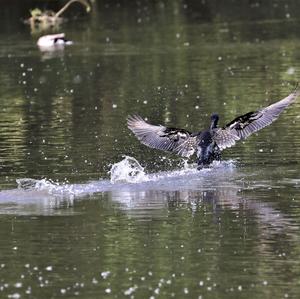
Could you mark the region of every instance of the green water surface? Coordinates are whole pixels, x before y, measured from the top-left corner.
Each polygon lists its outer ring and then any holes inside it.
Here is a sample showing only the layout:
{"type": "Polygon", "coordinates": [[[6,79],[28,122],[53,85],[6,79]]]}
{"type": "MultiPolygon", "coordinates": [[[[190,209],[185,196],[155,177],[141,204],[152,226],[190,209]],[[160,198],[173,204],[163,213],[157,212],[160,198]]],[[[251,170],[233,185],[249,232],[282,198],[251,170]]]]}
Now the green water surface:
{"type": "Polygon", "coordinates": [[[22,23],[30,8],[39,7],[56,9],[62,2],[48,4],[44,1],[4,2],[0,12],[0,293],[1,298],[294,298],[300,298],[300,100],[288,108],[274,124],[224,152],[223,159],[231,165],[192,178],[181,176],[179,180],[166,178],[181,167],[183,159],[142,146],[126,128],[126,117],[130,114],[139,114],[154,122],[198,131],[208,126],[210,113],[219,112],[221,125],[244,113],[263,107],[288,95],[299,80],[300,66],[300,4],[296,1],[270,1],[265,3],[250,1],[157,1],[94,1],[92,13],[87,16],[78,7],[69,12],[70,19],[58,29],[39,32],[22,23]],[[48,191],[25,193],[24,198],[18,195],[16,179],[27,178],[52,180],[62,184],[82,184],[88,188],[91,181],[109,182],[111,165],[123,159],[123,154],[137,158],[147,173],[166,173],[154,184],[113,185],[101,192],[92,190],[83,196],[53,197],[48,191]],[[56,51],[40,51],[36,44],[39,35],[63,31],[75,44],[56,51]]]}

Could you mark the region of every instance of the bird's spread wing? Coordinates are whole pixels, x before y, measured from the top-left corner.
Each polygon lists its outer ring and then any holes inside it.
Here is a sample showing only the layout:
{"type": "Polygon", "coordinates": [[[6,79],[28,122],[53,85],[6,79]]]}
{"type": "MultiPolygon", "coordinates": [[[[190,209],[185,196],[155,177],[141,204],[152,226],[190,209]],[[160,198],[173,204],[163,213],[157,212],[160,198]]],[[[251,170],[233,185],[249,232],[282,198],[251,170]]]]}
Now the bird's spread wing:
{"type": "Polygon", "coordinates": [[[224,128],[217,129],[214,135],[214,139],[216,143],[221,150],[234,145],[236,141],[246,138],[255,132],[269,125],[278,118],[281,112],[293,102],[294,102],[299,94],[299,90],[295,90],[294,92],[289,95],[285,98],[267,107],[254,112],[250,112],[236,118],[225,126],[224,128]]]}
{"type": "Polygon", "coordinates": [[[138,115],[133,116],[128,116],[127,123],[128,127],[142,143],[152,148],[173,152],[180,155],[184,157],[188,157],[192,155],[195,151],[197,146],[197,136],[193,136],[189,131],[183,129],[171,128],[159,125],[152,125],[148,123],[138,115]]]}

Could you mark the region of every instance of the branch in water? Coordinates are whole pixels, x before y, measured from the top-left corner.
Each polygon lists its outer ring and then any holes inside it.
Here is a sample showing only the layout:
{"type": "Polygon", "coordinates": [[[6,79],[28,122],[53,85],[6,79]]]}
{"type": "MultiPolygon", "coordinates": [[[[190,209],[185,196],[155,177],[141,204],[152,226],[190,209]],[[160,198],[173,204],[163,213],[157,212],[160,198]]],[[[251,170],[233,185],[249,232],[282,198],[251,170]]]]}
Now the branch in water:
{"type": "Polygon", "coordinates": [[[89,13],[91,9],[91,8],[88,2],[84,0],[71,0],[65,4],[65,5],[53,16],[57,18],[58,17],[73,3],[77,2],[81,4],[86,7],[86,12],[89,13]]]}
{"type": "Polygon", "coordinates": [[[69,7],[72,3],[76,3],[77,2],[84,6],[86,9],[87,14],[91,11],[91,7],[87,0],[70,0],[57,12],[55,14],[55,12],[51,10],[41,11],[41,10],[37,8],[30,11],[31,15],[31,19],[30,17],[28,21],[33,27],[36,24],[41,24],[46,27],[52,26],[60,22],[62,22],[62,18],[61,16],[69,7]]]}

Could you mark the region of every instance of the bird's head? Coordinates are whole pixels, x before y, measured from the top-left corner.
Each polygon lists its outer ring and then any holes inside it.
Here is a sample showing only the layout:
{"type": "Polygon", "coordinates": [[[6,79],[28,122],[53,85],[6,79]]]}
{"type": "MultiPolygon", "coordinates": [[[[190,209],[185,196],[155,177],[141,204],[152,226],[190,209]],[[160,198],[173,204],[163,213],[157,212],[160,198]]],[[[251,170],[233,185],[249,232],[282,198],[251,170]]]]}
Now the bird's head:
{"type": "Polygon", "coordinates": [[[217,113],[213,113],[211,116],[211,129],[212,129],[216,128],[219,120],[219,117],[217,113]]]}

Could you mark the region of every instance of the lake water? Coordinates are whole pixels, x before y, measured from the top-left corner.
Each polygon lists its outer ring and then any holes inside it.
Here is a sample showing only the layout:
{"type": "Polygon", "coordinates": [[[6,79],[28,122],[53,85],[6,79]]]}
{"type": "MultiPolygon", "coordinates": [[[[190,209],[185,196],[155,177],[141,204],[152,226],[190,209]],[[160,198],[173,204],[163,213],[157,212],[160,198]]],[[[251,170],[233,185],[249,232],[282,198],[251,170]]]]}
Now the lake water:
{"type": "Polygon", "coordinates": [[[208,126],[210,113],[219,112],[221,126],[239,115],[268,105],[288,95],[299,80],[300,64],[300,5],[293,1],[263,4],[245,1],[225,1],[227,5],[194,1],[142,1],[130,4],[116,1],[95,1],[91,15],[78,14],[79,6],[68,14],[77,16],[55,29],[44,32],[33,31],[21,21],[36,6],[47,7],[40,1],[10,2],[4,3],[0,13],[0,256],[0,298],[300,298],[300,99],[287,109],[274,124],[225,151],[221,162],[213,164],[211,168],[197,171],[195,165],[181,158],[143,146],[126,127],[126,117],[130,114],[140,114],[156,124],[164,124],[198,131],[208,126]],[[64,32],[74,45],[55,51],[40,51],[35,43],[41,34],[64,32]]]}

